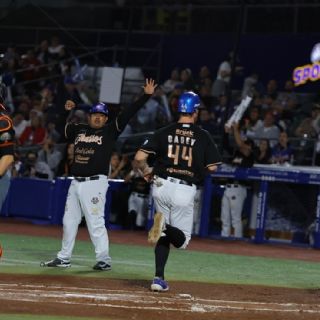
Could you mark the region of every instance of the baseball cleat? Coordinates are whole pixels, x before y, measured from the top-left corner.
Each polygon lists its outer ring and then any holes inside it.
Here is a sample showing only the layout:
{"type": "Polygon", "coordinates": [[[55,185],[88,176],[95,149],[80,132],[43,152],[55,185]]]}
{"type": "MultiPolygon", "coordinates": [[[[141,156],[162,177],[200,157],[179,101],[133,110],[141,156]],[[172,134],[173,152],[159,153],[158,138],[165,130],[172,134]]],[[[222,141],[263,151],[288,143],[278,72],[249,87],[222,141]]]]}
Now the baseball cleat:
{"type": "Polygon", "coordinates": [[[155,277],[152,282],[151,286],[151,290],[154,291],[160,292],[164,291],[168,291],[169,289],[169,287],[166,281],[160,278],[156,277],[155,277]]]}
{"type": "Polygon", "coordinates": [[[159,239],[160,238],[165,226],[165,218],[163,214],[159,212],[156,212],[154,216],[154,220],[153,225],[148,234],[148,242],[155,244],[159,239]]]}
{"type": "Polygon", "coordinates": [[[93,267],[94,270],[107,271],[111,270],[111,266],[107,263],[102,261],[100,261],[96,263],[93,267]]]}
{"type": "Polygon", "coordinates": [[[40,265],[42,267],[57,267],[64,268],[71,267],[71,265],[70,261],[67,261],[57,258],[54,259],[46,262],[41,262],[40,265]]]}

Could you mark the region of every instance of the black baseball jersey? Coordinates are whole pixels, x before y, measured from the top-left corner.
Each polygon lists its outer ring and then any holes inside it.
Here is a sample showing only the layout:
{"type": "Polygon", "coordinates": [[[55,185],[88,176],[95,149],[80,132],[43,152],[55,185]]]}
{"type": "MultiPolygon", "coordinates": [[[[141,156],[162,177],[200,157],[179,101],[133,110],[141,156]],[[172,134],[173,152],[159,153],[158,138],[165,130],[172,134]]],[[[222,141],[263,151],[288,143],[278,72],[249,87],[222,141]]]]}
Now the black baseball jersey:
{"type": "Polygon", "coordinates": [[[5,155],[13,155],[14,153],[14,138],[15,134],[12,121],[10,117],[1,113],[0,114],[0,158],[5,155]]]}
{"type": "Polygon", "coordinates": [[[169,176],[185,180],[191,183],[198,184],[202,183],[205,175],[205,171],[208,166],[221,163],[221,159],[216,146],[212,138],[208,132],[193,124],[175,123],[158,130],[155,133],[150,139],[145,141],[143,145],[140,149],[145,153],[155,153],[154,174],[160,176],[165,177],[169,176]]]}
{"type": "Polygon", "coordinates": [[[241,167],[249,168],[253,166],[255,158],[254,155],[254,153],[252,152],[247,156],[242,153],[238,150],[236,150],[232,160],[232,165],[236,166],[241,167]]]}
{"type": "Polygon", "coordinates": [[[86,124],[78,124],[68,123],[65,129],[66,137],[70,142],[74,143],[74,160],[71,169],[71,174],[75,176],[86,177],[101,174],[108,175],[110,158],[112,153],[115,142],[118,137],[123,130],[130,119],[146,102],[149,99],[150,95],[145,94],[133,104],[122,111],[115,120],[98,129],[95,129],[86,124]]]}

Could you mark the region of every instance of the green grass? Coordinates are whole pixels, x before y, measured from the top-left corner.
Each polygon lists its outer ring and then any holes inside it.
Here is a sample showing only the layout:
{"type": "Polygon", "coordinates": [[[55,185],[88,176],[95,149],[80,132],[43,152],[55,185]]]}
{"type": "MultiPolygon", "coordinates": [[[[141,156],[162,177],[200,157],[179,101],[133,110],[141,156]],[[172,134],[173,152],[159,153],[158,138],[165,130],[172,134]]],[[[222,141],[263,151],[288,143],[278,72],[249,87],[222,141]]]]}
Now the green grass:
{"type": "MultiPolygon", "coordinates": [[[[169,280],[235,284],[262,285],[296,288],[319,288],[319,263],[280,259],[275,259],[222,254],[187,251],[171,249],[165,277],[169,280]]],[[[50,268],[39,268],[40,261],[47,260],[54,258],[61,245],[61,240],[43,237],[20,236],[8,234],[0,234],[0,241],[5,249],[0,265],[0,272],[5,273],[40,274],[52,275],[59,274],[66,274],[79,276],[127,279],[152,279],[154,270],[154,263],[153,248],[140,246],[111,244],[110,250],[113,261],[112,265],[113,270],[107,273],[95,272],[91,268],[95,261],[94,252],[91,242],[77,240],[72,261],[73,267],[65,270],[50,268]]]]}

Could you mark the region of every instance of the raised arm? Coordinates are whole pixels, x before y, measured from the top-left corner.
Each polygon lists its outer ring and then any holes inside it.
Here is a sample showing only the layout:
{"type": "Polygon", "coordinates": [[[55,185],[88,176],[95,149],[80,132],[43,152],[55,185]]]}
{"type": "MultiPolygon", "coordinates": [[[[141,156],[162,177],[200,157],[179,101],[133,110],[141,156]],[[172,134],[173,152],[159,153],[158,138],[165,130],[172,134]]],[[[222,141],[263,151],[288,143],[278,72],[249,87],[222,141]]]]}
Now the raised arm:
{"type": "MultiPolygon", "coordinates": [[[[76,105],[75,104],[72,100],[67,100],[65,103],[65,109],[67,113],[68,113],[75,108],[76,105]]],[[[65,137],[68,139],[70,135],[70,129],[69,131],[70,127],[69,129],[71,123],[69,123],[68,118],[67,116],[67,119],[65,127],[65,137]]]]}
{"type": "Polygon", "coordinates": [[[146,79],[145,84],[143,87],[144,93],[141,97],[130,106],[126,107],[118,116],[116,119],[116,124],[118,132],[122,132],[125,127],[130,120],[140,108],[144,106],[144,105],[154,92],[155,89],[157,85],[153,79],[146,79]]]}
{"type": "Polygon", "coordinates": [[[251,147],[249,145],[245,144],[243,139],[242,139],[240,134],[239,123],[233,123],[233,126],[232,124],[234,135],[235,141],[240,150],[240,152],[247,156],[249,155],[251,151],[251,147]]]}

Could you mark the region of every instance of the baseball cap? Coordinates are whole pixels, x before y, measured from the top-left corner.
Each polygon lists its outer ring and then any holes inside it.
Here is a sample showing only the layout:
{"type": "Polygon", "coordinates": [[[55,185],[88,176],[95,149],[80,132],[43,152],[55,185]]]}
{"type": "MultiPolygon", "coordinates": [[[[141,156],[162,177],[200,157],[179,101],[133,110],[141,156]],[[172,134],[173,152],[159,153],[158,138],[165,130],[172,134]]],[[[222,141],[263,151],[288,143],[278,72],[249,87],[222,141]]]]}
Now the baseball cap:
{"type": "Polygon", "coordinates": [[[107,116],[108,116],[108,108],[106,104],[101,102],[99,103],[94,105],[90,108],[89,112],[90,114],[95,113],[101,113],[107,116]]]}

